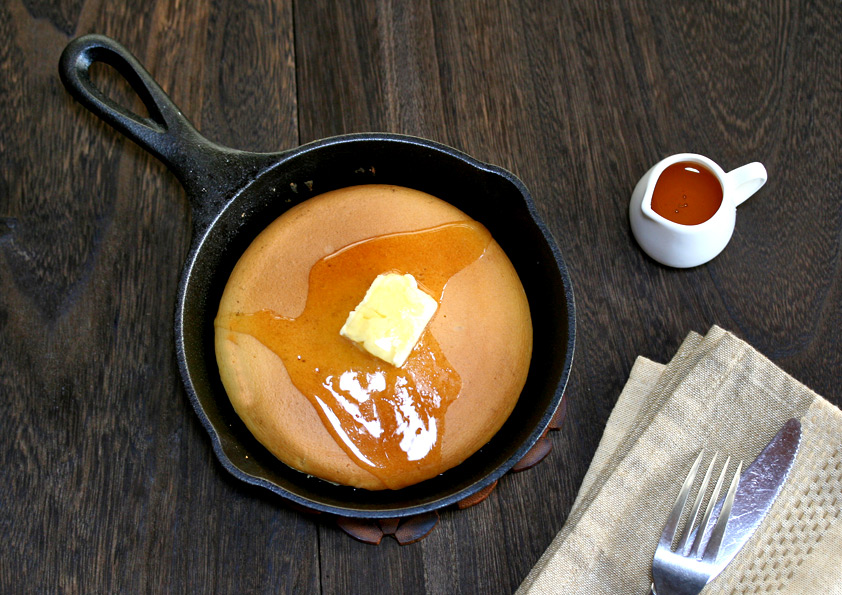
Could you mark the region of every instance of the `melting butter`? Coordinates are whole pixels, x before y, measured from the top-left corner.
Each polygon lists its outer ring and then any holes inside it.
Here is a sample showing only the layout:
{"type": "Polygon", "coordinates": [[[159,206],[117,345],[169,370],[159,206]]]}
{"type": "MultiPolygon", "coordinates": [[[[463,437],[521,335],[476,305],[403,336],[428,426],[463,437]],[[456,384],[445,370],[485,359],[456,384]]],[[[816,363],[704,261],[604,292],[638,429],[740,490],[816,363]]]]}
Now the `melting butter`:
{"type": "Polygon", "coordinates": [[[340,332],[341,335],[357,343],[371,354],[397,367],[403,366],[437,309],[437,301],[419,288],[415,279],[411,274],[386,273],[377,276],[367,291],[363,299],[349,315],[340,332]]]}

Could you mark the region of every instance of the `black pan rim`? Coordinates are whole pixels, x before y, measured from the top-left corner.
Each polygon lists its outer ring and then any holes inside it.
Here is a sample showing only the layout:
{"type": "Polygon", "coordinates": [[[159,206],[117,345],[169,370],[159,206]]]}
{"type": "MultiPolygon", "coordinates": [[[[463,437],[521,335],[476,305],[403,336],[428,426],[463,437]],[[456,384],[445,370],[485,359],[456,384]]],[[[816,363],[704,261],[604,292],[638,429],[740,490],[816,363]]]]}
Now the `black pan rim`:
{"type": "Polygon", "coordinates": [[[575,302],[572,285],[567,268],[557,244],[539,215],[529,191],[519,178],[504,168],[480,161],[461,151],[445,144],[415,136],[387,133],[368,132],[333,136],[302,145],[297,148],[277,154],[277,161],[239,189],[230,197],[205,229],[195,238],[181,275],[175,317],[177,358],[182,379],[191,404],[201,423],[210,436],[212,449],[217,460],[231,475],[248,484],[264,488],[282,498],[305,508],[339,516],[372,519],[411,516],[441,509],[458,502],[478,492],[501,478],[531,449],[545,431],[561,402],[568,382],[575,349],[575,302]],[[338,506],[315,501],[296,494],[268,480],[249,474],[236,465],[224,451],[221,437],[211,422],[200,401],[185,356],[184,331],[184,309],[193,266],[215,224],[248,188],[260,177],[298,156],[338,144],[388,142],[408,144],[424,147],[460,160],[475,168],[504,178],[517,187],[533,222],[550,248],[564,285],[567,310],[568,336],[564,366],[555,393],[538,424],[512,455],[483,478],[460,490],[418,505],[403,507],[386,507],[375,509],[338,506]]]}

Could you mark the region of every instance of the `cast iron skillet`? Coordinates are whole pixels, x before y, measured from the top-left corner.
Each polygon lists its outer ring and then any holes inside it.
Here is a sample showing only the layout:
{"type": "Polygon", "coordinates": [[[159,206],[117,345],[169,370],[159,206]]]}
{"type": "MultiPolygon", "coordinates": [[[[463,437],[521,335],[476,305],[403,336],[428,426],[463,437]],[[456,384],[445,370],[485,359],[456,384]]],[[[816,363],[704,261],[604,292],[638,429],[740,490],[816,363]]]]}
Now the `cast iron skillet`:
{"type": "Polygon", "coordinates": [[[70,42],[61,57],[59,68],[63,84],[82,105],[161,160],[180,180],[192,205],[193,241],[181,278],[175,320],[178,363],[193,408],[210,435],[217,458],[230,473],[249,484],[263,486],[299,506],[344,517],[383,519],[426,513],[460,501],[490,485],[515,465],[541,436],[561,402],[573,358],[575,323],[573,292],[562,256],[540,219],[525,186],[510,172],[478,161],[450,147],[413,137],[377,133],[353,134],[324,139],[288,151],[270,154],[247,153],[220,146],[202,137],[135,58],[121,45],[105,36],[87,35],[70,42]],[[422,190],[451,203],[486,226],[511,259],[526,290],[534,323],[534,351],[526,385],[510,418],[488,444],[458,467],[417,485],[394,491],[373,492],[334,485],[294,470],[279,462],[254,439],[231,407],[220,380],[214,354],[213,321],[224,286],[235,263],[254,237],[285,210],[315,194],[364,182],[394,184],[422,190]],[[148,109],[150,117],[141,117],[108,98],[93,85],[89,73],[92,62],[107,63],[126,79],[148,109]]]}

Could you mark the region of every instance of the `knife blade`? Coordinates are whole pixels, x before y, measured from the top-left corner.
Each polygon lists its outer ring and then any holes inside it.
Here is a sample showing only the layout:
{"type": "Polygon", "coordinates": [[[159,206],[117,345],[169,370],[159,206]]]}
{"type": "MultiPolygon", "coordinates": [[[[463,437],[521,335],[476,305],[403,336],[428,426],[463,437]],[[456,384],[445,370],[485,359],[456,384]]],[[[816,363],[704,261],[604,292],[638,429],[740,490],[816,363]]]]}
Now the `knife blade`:
{"type": "MultiPolygon", "coordinates": [[[[716,561],[716,570],[712,576],[711,580],[727,566],[760,525],[780,492],[788,476],[796,457],[801,440],[801,424],[799,419],[789,419],[743,474],[732,506],[731,513],[716,561]]],[[[717,519],[725,498],[716,503],[712,516],[717,519]]],[[[703,543],[707,541],[715,523],[711,521],[703,539],[703,543]]]]}

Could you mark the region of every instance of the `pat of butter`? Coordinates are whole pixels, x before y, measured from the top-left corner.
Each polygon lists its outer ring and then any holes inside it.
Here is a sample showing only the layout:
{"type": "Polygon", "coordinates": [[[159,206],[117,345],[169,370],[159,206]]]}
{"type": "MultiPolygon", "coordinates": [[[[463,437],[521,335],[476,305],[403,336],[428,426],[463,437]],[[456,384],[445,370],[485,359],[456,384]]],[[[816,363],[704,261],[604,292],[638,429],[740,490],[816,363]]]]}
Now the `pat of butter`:
{"type": "Polygon", "coordinates": [[[408,274],[402,275],[390,273],[376,276],[362,301],[349,315],[339,334],[357,343],[370,353],[398,367],[403,365],[435,312],[438,304],[435,299],[418,288],[415,278],[408,274]]]}

